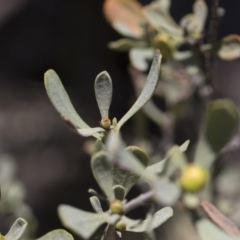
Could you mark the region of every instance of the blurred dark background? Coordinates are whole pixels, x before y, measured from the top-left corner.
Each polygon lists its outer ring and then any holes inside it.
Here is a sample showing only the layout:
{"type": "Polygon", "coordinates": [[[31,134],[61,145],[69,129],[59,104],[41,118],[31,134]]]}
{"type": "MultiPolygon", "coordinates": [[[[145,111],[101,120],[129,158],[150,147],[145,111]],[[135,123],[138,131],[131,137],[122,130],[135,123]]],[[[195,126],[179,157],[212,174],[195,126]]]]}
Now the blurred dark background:
{"type": "MultiPolygon", "coordinates": [[[[90,126],[97,126],[100,118],[94,95],[93,85],[96,75],[103,70],[108,70],[113,80],[114,90],[113,101],[110,113],[111,117],[119,118],[126,112],[133,97],[133,91],[130,79],[126,69],[128,65],[128,54],[110,51],[107,47],[107,43],[120,37],[105,20],[102,11],[103,0],[0,0],[0,153],[11,153],[18,162],[18,176],[25,184],[28,192],[26,200],[30,205],[39,221],[37,237],[55,228],[60,228],[61,224],[57,216],[56,207],[62,203],[67,203],[83,209],[90,210],[87,192],[88,188],[98,188],[91,174],[88,154],[83,151],[83,147],[86,140],[69,131],[64,125],[47,98],[43,83],[43,73],[50,68],[54,69],[59,75],[80,115],[90,126]]],[[[239,61],[225,63],[219,62],[219,76],[218,83],[222,95],[230,97],[239,105],[240,101],[238,90],[239,61]]],[[[225,8],[226,14],[220,25],[219,37],[232,33],[240,34],[240,0],[224,0],[220,5],[225,8]]],[[[170,10],[177,21],[192,8],[193,0],[174,0],[170,10]]],[[[123,130],[127,138],[131,133],[131,120],[123,130]]],[[[146,0],[140,2],[146,4],[150,2],[146,0]]]]}

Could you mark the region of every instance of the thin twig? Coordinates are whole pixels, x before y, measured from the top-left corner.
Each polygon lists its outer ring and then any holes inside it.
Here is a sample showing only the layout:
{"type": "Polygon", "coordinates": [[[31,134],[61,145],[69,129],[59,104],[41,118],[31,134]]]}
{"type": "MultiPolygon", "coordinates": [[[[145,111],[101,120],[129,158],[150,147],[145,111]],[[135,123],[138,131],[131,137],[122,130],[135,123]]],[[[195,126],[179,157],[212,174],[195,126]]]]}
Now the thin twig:
{"type": "MultiPolygon", "coordinates": [[[[219,22],[220,18],[218,13],[219,1],[220,0],[212,0],[211,14],[210,19],[207,42],[212,45],[213,49],[215,45],[216,44],[218,31],[219,22]]],[[[214,62],[213,53],[211,52],[206,52],[205,57],[205,61],[207,82],[213,87],[213,91],[215,87],[214,88],[213,71],[213,60],[214,62]]]]}
{"type": "Polygon", "coordinates": [[[109,224],[108,224],[105,229],[104,232],[103,236],[102,236],[101,240],[115,240],[116,238],[115,227],[109,224]]]}
{"type": "Polygon", "coordinates": [[[127,203],[126,204],[124,207],[124,213],[126,213],[140,206],[142,206],[146,204],[146,202],[148,202],[153,196],[153,191],[150,191],[140,195],[127,203]]]}

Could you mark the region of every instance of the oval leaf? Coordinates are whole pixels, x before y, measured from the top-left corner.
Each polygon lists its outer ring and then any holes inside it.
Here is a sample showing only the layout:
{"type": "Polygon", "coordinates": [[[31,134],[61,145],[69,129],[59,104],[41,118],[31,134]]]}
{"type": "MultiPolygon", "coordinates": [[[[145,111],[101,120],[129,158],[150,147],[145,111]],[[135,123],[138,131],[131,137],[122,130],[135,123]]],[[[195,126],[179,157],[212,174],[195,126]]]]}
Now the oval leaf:
{"type": "Polygon", "coordinates": [[[102,118],[108,118],[109,116],[109,109],[112,99],[112,81],[110,75],[105,71],[97,75],[94,86],[96,99],[101,115],[102,118]]]}
{"type": "Polygon", "coordinates": [[[140,95],[137,100],[127,113],[126,113],[118,123],[117,126],[119,130],[123,124],[130,118],[142,107],[147,103],[152,96],[157,86],[159,80],[160,66],[161,58],[161,54],[159,50],[157,50],[154,57],[150,71],[147,78],[146,83],[140,95]]]}
{"type": "Polygon", "coordinates": [[[67,231],[60,229],[56,229],[58,230],[54,230],[37,239],[38,240],[73,240],[73,238],[71,234],[70,235],[67,231]]]}
{"type": "MultiPolygon", "coordinates": [[[[75,128],[79,129],[84,128],[90,128],[81,118],[77,113],[72,104],[67,93],[64,88],[62,84],[60,79],[54,70],[49,70],[45,73],[44,77],[44,81],[46,90],[49,98],[52,103],[57,111],[58,111],[63,119],[71,122],[75,128]]],[[[96,132],[93,136],[99,139],[101,139],[100,135],[96,132]]]]}
{"type": "Polygon", "coordinates": [[[14,223],[9,231],[5,236],[5,240],[18,240],[23,234],[25,230],[28,223],[22,218],[18,218],[14,223]]]}
{"type": "Polygon", "coordinates": [[[91,165],[93,174],[97,182],[103,191],[106,195],[110,202],[111,201],[115,199],[115,198],[112,187],[113,187],[113,177],[112,175],[113,167],[111,162],[109,162],[108,157],[106,152],[101,151],[94,155],[91,160],[91,165]]]}
{"type": "Polygon", "coordinates": [[[93,208],[96,213],[102,213],[103,212],[99,198],[95,196],[91,196],[93,197],[90,197],[90,201],[93,208]]]}
{"type": "Polygon", "coordinates": [[[150,216],[147,218],[140,224],[136,226],[131,228],[127,226],[127,231],[136,232],[142,232],[149,231],[158,227],[166,221],[172,216],[173,216],[173,211],[171,207],[166,207],[156,212],[152,217],[150,216]],[[149,218],[153,218],[151,220],[151,224],[149,227],[149,218]]]}

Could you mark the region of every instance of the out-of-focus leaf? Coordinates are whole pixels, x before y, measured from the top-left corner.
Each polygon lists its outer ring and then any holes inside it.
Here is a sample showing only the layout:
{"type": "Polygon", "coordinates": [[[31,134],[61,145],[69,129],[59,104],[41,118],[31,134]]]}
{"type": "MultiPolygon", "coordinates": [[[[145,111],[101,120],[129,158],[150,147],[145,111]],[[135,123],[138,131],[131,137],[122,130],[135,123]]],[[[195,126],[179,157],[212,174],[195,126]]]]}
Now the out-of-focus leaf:
{"type": "MultiPolygon", "coordinates": [[[[172,155],[173,155],[175,151],[185,152],[187,149],[190,141],[188,140],[185,142],[180,146],[173,146],[167,153],[165,158],[157,163],[154,164],[147,167],[146,170],[147,171],[149,171],[158,175],[163,172],[166,163],[171,156],[172,155]]],[[[183,163],[185,166],[185,160],[182,164],[181,161],[182,161],[180,157],[180,162],[174,165],[177,166],[182,166],[183,163]]],[[[178,160],[173,160],[176,161],[178,160]]]]}
{"type": "Polygon", "coordinates": [[[203,220],[199,220],[196,224],[196,228],[198,233],[202,240],[214,240],[212,239],[221,240],[237,240],[237,238],[232,237],[227,234],[224,232],[214,224],[207,219],[201,219],[203,220]]]}
{"type": "Polygon", "coordinates": [[[86,239],[90,238],[91,236],[96,230],[99,226],[106,222],[110,224],[114,224],[119,219],[119,215],[111,215],[107,213],[94,213],[88,212],[66,205],[60,205],[58,208],[58,213],[61,220],[64,226],[75,232],[77,234],[83,238],[86,239]]]}
{"type": "Polygon", "coordinates": [[[218,51],[218,55],[221,59],[229,61],[232,60],[236,59],[240,57],[240,36],[235,34],[231,34],[233,35],[226,36],[226,37],[222,39],[220,48],[218,51]]]}
{"type": "Polygon", "coordinates": [[[0,161],[0,180],[1,184],[6,184],[10,181],[12,181],[15,176],[17,167],[16,164],[16,163],[12,157],[8,155],[2,155],[0,161]]]}
{"type": "Polygon", "coordinates": [[[106,130],[100,127],[96,127],[94,128],[89,128],[81,129],[77,129],[77,132],[81,135],[85,137],[87,137],[92,135],[96,133],[99,133],[102,138],[102,132],[103,132],[106,130]]]}
{"type": "Polygon", "coordinates": [[[168,205],[172,206],[176,203],[179,198],[181,193],[181,189],[179,185],[174,182],[170,181],[167,177],[160,177],[158,178],[157,179],[157,183],[155,184],[154,193],[154,197],[157,202],[162,204],[164,205],[168,205]]]}
{"type": "Polygon", "coordinates": [[[144,33],[144,26],[146,25],[146,21],[142,14],[142,6],[135,0],[105,0],[103,8],[105,17],[109,21],[113,28],[121,34],[127,36],[131,37],[138,38],[142,37],[144,33]]]}
{"type": "Polygon", "coordinates": [[[114,185],[113,188],[114,194],[116,199],[120,200],[120,201],[124,200],[125,194],[126,191],[124,187],[120,185],[114,185]]]}
{"type": "Polygon", "coordinates": [[[142,222],[142,220],[138,219],[139,220],[134,220],[129,218],[125,216],[122,216],[121,220],[126,224],[128,229],[129,229],[136,226],[142,222]]]}
{"type": "Polygon", "coordinates": [[[230,235],[240,238],[240,232],[238,228],[230,219],[225,216],[212,204],[208,201],[207,200],[203,200],[201,203],[201,205],[206,213],[218,226],[230,235]]]}
{"type": "Polygon", "coordinates": [[[73,240],[73,238],[71,234],[70,234],[66,231],[61,229],[57,229],[57,230],[50,231],[50,232],[39,238],[36,240],[73,240]]]}
{"type": "Polygon", "coordinates": [[[152,2],[151,5],[156,7],[157,8],[158,8],[164,11],[169,12],[171,4],[171,0],[156,0],[152,2]]]}
{"type": "Polygon", "coordinates": [[[93,208],[96,213],[101,213],[103,212],[99,198],[96,196],[92,196],[91,198],[90,196],[90,201],[93,208]]]}
{"type": "Polygon", "coordinates": [[[108,45],[109,48],[112,49],[119,51],[128,51],[133,48],[142,48],[147,47],[147,43],[143,41],[136,40],[123,38],[124,39],[122,39],[112,42],[111,41],[108,45]]]}
{"type": "Polygon", "coordinates": [[[187,51],[175,51],[173,54],[173,58],[178,61],[182,61],[188,59],[193,56],[193,52],[189,50],[187,51]]]}
{"type": "Polygon", "coordinates": [[[159,79],[160,67],[161,58],[161,54],[159,50],[157,50],[154,57],[150,71],[147,78],[146,83],[140,95],[134,104],[130,109],[121,119],[118,123],[117,126],[119,130],[123,124],[130,118],[142,107],[147,103],[153,94],[155,89],[156,89],[159,79]]]}
{"type": "Polygon", "coordinates": [[[224,99],[219,99],[221,100],[216,100],[210,103],[206,111],[203,123],[201,135],[197,145],[195,157],[194,159],[195,163],[199,164],[208,169],[210,168],[220,150],[230,141],[234,134],[238,125],[239,119],[239,115],[238,111],[236,107],[230,100],[224,99]]]}
{"type": "Polygon", "coordinates": [[[110,201],[114,200],[115,198],[112,187],[113,187],[113,177],[112,173],[113,169],[113,165],[112,164],[108,159],[107,153],[103,151],[101,151],[94,155],[91,160],[91,165],[93,174],[98,184],[106,195],[110,201]]]}
{"type": "Polygon", "coordinates": [[[153,216],[152,221],[151,219],[151,224],[149,227],[148,222],[150,216],[143,221],[143,222],[136,226],[131,228],[132,227],[127,226],[127,231],[136,232],[144,232],[148,230],[154,229],[158,227],[166,221],[173,215],[173,211],[172,208],[168,207],[166,207],[156,212],[153,216]]]}
{"type": "MultiPolygon", "coordinates": [[[[72,104],[67,93],[64,88],[62,84],[60,79],[54,70],[49,70],[45,73],[44,77],[44,81],[46,90],[49,98],[56,109],[60,114],[64,120],[70,121],[75,127],[76,129],[89,128],[90,128],[81,118],[77,113],[72,104]]],[[[99,139],[101,139],[100,135],[98,133],[94,133],[93,136],[99,139]]]]}
{"type": "Polygon", "coordinates": [[[8,240],[18,240],[23,234],[25,230],[28,223],[22,218],[18,218],[14,223],[9,231],[5,236],[5,239],[8,240]]]}
{"type": "Polygon", "coordinates": [[[193,6],[193,14],[188,14],[183,17],[180,22],[181,27],[187,31],[189,36],[190,36],[194,39],[202,38],[201,37],[201,35],[204,29],[205,24],[208,13],[208,9],[206,4],[204,0],[195,0],[195,2],[193,6]]]}
{"type": "Polygon", "coordinates": [[[157,31],[169,34],[180,43],[183,42],[183,30],[178,26],[174,20],[169,14],[169,13],[160,8],[158,5],[153,2],[153,4],[150,4],[145,7],[144,8],[143,12],[145,16],[148,21],[157,31]]]}
{"type": "Polygon", "coordinates": [[[140,71],[146,71],[148,68],[149,67],[148,60],[152,59],[152,58],[154,55],[154,50],[151,48],[132,48],[129,53],[129,57],[131,62],[131,65],[140,71]]]}
{"type": "MultiPolygon", "coordinates": [[[[138,180],[140,176],[134,172],[126,169],[122,169],[118,166],[115,166],[113,170],[113,179],[114,185],[120,185],[124,187],[125,191],[125,196],[135,184],[138,180]]],[[[142,167],[146,167],[148,164],[149,159],[147,155],[143,150],[139,148],[134,146],[131,146],[126,148],[126,150],[132,153],[138,161],[142,166],[142,167]]],[[[122,161],[122,159],[119,160],[122,161]]]]}
{"type": "Polygon", "coordinates": [[[105,71],[104,71],[97,75],[97,76],[95,80],[94,88],[95,90],[95,94],[98,105],[101,115],[102,118],[108,118],[109,114],[109,109],[112,99],[112,81],[110,75],[105,71]]]}
{"type": "Polygon", "coordinates": [[[94,145],[93,150],[91,155],[93,156],[95,154],[100,151],[102,151],[106,150],[106,149],[102,141],[97,139],[94,145]]]}

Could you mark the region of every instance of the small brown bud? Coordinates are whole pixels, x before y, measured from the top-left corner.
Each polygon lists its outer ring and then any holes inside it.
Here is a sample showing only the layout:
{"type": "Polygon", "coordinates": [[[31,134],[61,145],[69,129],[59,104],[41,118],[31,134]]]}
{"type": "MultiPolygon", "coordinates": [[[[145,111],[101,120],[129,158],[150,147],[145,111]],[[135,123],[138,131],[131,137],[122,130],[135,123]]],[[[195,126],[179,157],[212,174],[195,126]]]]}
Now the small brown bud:
{"type": "Polygon", "coordinates": [[[102,127],[106,129],[108,129],[111,125],[111,120],[109,118],[105,117],[103,117],[100,123],[101,127],[102,127]]]}
{"type": "Polygon", "coordinates": [[[121,214],[123,213],[124,205],[123,207],[123,202],[119,200],[115,200],[113,201],[112,201],[110,205],[110,209],[113,214],[121,214]]]}

